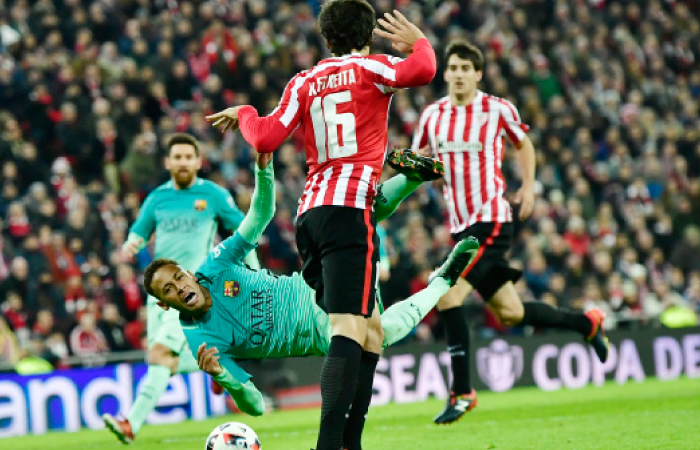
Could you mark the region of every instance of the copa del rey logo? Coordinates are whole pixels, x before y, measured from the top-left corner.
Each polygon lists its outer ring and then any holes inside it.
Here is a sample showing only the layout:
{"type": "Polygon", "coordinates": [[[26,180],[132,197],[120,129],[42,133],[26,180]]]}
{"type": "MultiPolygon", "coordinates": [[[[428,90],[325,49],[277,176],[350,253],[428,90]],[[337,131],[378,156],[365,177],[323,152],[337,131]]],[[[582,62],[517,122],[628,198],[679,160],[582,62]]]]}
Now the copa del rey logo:
{"type": "Polygon", "coordinates": [[[477,368],[480,378],[492,391],[499,392],[507,391],[512,388],[517,380],[522,376],[524,363],[523,349],[516,345],[509,345],[505,340],[497,339],[490,343],[488,347],[481,348],[476,352],[477,368]]]}

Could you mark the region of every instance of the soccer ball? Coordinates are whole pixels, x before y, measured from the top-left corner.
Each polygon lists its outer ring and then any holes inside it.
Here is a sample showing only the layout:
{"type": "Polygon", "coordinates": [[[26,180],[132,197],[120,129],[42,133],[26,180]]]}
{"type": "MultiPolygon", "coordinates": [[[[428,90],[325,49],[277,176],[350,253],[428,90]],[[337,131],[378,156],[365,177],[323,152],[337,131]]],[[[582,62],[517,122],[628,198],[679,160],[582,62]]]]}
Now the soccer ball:
{"type": "Polygon", "coordinates": [[[261,450],[261,445],[258,437],[254,430],[245,424],[237,422],[229,422],[218,426],[212,431],[206,441],[205,450],[261,450]]]}

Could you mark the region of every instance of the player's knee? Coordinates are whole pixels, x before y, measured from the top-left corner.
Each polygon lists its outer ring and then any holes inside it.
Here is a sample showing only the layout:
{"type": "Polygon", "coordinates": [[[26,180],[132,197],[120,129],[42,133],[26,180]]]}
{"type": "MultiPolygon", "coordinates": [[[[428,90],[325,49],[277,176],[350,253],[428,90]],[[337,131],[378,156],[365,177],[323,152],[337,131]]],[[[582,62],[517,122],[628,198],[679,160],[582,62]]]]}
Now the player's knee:
{"type": "Polygon", "coordinates": [[[341,335],[360,343],[360,345],[366,341],[368,321],[364,317],[350,314],[329,314],[330,319],[334,336],[341,335]]]}
{"type": "Polygon", "coordinates": [[[374,323],[372,320],[368,327],[367,338],[363,347],[367,351],[375,353],[380,353],[384,339],[384,331],[381,325],[381,321],[378,321],[378,323],[374,323]]]}
{"type": "Polygon", "coordinates": [[[495,283],[491,284],[486,284],[484,291],[487,292],[488,297],[484,297],[490,299],[489,304],[498,317],[501,324],[508,327],[517,325],[522,321],[524,314],[524,307],[512,282],[509,281],[500,285],[495,283]]]}
{"type": "Polygon", "coordinates": [[[501,324],[508,327],[516,326],[522,321],[524,314],[524,307],[520,301],[515,301],[502,304],[495,310],[501,324]]]}

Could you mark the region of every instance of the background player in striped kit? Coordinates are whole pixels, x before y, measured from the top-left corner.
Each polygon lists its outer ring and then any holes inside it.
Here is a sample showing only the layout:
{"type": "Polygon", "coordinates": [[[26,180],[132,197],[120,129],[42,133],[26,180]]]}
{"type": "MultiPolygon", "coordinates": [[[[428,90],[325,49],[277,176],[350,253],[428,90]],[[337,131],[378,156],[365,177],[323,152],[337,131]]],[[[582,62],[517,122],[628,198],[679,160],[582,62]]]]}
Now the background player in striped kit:
{"type": "Polygon", "coordinates": [[[535,155],[533,144],[526,134],[529,127],[521,122],[517,109],[509,101],[484,93],[476,88],[481,79],[484,62],[482,53],[470,43],[457,41],[446,47],[444,77],[448,87],[448,95],[428,106],[421,115],[413,140],[413,150],[432,151],[444,164],[445,169],[443,194],[448,207],[451,232],[456,240],[468,235],[477,237],[482,245],[476,258],[465,271],[462,278],[438,303],[439,313],[447,331],[448,345],[452,360],[453,382],[450,397],[445,408],[434,420],[439,424],[453,422],[477,405],[477,394],[471,387],[468,361],[470,336],[468,327],[463,315],[462,304],[472,289],[476,289],[497,315],[502,324],[509,326],[524,325],[569,329],[583,335],[592,345],[602,362],[607,358],[607,341],[603,332],[603,313],[596,309],[583,314],[563,311],[539,302],[521,302],[513,283],[519,279],[521,272],[510,267],[505,257],[513,234],[513,214],[509,203],[504,196],[506,188],[501,168],[504,149],[503,135],[507,136],[516,148],[522,183],[514,198],[515,203],[520,204],[519,218],[524,221],[531,213],[534,205],[535,155]]]}
{"type": "MultiPolygon", "coordinates": [[[[235,230],[243,219],[244,215],[236,206],[230,193],[215,183],[196,177],[202,162],[199,154],[198,143],[192,135],[176,134],[168,140],[165,166],[171,175],[171,179],[151,192],[146,199],[123,247],[123,255],[129,259],[145,247],[151,236],[155,231],[155,258],[175,258],[186,268],[193,270],[200,266],[211,247],[219,222],[229,230],[235,230]]],[[[144,384],[125,420],[119,420],[108,414],[104,415],[105,424],[123,443],[131,443],[149,414],[167,388],[171,374],[197,371],[198,367],[189,350],[176,313],[165,311],[156,306],[156,299],[149,295],[147,303],[148,317],[147,321],[148,355],[148,370],[144,384]]],[[[245,261],[255,267],[260,267],[254,252],[245,261]]]]}
{"type": "Polygon", "coordinates": [[[388,137],[387,123],[390,100],[396,89],[424,85],[433,80],[436,65],[434,51],[422,32],[399,12],[387,13],[379,22],[386,31],[375,29],[375,11],[366,0],[331,0],[323,5],[318,20],[320,30],[333,56],[298,74],[288,83],[278,107],[267,117],[259,117],[256,109],[249,105],[228,109],[206,118],[225,130],[240,127],[245,139],[261,152],[273,152],[298,125],[302,127],[308,168],[307,182],[299,204],[296,232],[298,250],[304,262],[303,275],[308,284],[316,290],[321,305],[331,316],[333,339],[321,373],[322,410],[316,450],[337,450],[354,435],[352,446],[359,448],[362,430],[354,427],[366,413],[371,399],[373,377],[381,348],[382,334],[379,312],[375,312],[378,241],[372,207],[382,169],[388,137]],[[387,55],[370,55],[370,46],[373,33],[390,40],[395,50],[409,55],[405,60],[387,55]]]}
{"type": "MultiPolygon", "coordinates": [[[[316,295],[299,274],[289,276],[277,276],[265,270],[253,271],[241,263],[243,257],[251,251],[274,215],[275,198],[273,169],[270,154],[262,154],[257,156],[256,185],[249,211],[236,233],[215,248],[195,274],[186,270],[175,261],[166,259],[155,260],[145,272],[144,284],[148,292],[159,299],[159,306],[179,310],[182,327],[192,350],[196,349],[200,368],[211,374],[226,389],[243,412],[258,416],[265,411],[262,396],[250,380],[250,376],[236,364],[236,360],[328,354],[332,332],[329,317],[316,303],[316,295]]],[[[436,272],[427,288],[390,308],[381,316],[384,329],[384,346],[390,345],[406,336],[433,307],[437,301],[459,277],[461,272],[476,254],[479,244],[473,238],[464,240],[457,245],[441,268],[436,272]]],[[[376,205],[377,217],[381,219],[395,210],[397,204],[421,183],[409,182],[400,175],[384,183],[385,201],[376,205]]]]}

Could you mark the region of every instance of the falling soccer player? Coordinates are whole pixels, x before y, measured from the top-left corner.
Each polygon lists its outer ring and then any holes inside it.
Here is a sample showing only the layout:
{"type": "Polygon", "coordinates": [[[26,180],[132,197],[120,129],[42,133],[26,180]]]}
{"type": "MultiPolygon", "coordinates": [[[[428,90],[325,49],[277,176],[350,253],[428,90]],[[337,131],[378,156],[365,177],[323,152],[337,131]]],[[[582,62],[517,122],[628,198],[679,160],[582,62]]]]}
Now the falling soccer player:
{"type": "MultiPolygon", "coordinates": [[[[264,411],[263,397],[251,381],[251,376],[236,364],[237,359],[258,359],[327,354],[332,336],[329,315],[316,304],[316,292],[307,285],[300,274],[277,276],[265,270],[253,271],[241,263],[246,254],[253,249],[274,214],[275,197],[273,171],[270,154],[260,154],[257,159],[256,184],[249,212],[235,233],[210,252],[202,266],[194,273],[185,269],[173,260],[157,259],[145,270],[144,281],[145,289],[157,299],[160,307],[179,311],[182,328],[200,368],[213,376],[218,383],[226,389],[243,412],[260,416],[264,411]]],[[[403,339],[432,308],[456,281],[478,251],[478,241],[467,237],[458,243],[442,265],[432,276],[428,287],[387,309],[381,316],[385,347],[403,339]]],[[[379,220],[393,212],[400,201],[418,185],[419,181],[407,182],[406,177],[400,175],[384,182],[385,202],[375,206],[379,220]],[[406,190],[395,190],[396,186],[412,186],[406,190]]]]}

